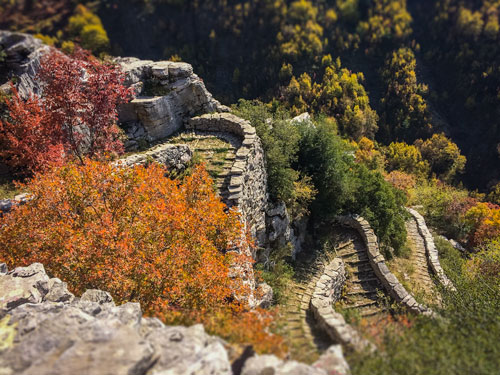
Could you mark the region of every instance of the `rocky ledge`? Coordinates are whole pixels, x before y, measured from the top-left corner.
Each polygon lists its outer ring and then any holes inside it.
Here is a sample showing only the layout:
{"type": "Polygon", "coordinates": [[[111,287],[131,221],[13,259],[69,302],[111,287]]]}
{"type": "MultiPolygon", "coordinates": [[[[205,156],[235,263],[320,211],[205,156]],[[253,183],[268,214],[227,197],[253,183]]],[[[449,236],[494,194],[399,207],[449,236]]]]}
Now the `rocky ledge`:
{"type": "Polygon", "coordinates": [[[8,271],[5,264],[0,264],[0,374],[46,375],[71,374],[104,375],[127,375],[226,374],[261,375],[268,374],[305,375],[349,374],[349,368],[343,357],[339,346],[333,346],[312,366],[292,361],[285,361],[270,355],[236,359],[231,365],[228,353],[229,345],[221,339],[207,334],[201,324],[189,327],[175,326],[165,326],[159,319],[143,317],[139,303],[125,303],[117,307],[109,293],[98,290],[88,290],[79,298],[68,291],[66,283],[56,278],[49,278],[41,264],[36,263],[26,267],[21,267],[8,271]]]}

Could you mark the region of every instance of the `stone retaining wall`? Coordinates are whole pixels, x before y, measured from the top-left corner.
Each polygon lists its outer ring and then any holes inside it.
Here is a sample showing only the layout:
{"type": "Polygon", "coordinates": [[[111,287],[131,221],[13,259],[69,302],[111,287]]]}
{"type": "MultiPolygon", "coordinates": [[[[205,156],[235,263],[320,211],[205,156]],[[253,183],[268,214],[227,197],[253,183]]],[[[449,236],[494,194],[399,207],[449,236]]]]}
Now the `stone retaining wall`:
{"type": "Polygon", "coordinates": [[[433,315],[434,313],[426,307],[418,303],[415,299],[403,286],[398,280],[395,275],[391,273],[386,264],[383,255],[379,252],[378,240],[374,232],[370,226],[367,220],[357,215],[337,217],[337,219],[340,224],[356,229],[358,231],[365,242],[370,263],[376,275],[388,293],[399,303],[405,306],[408,310],[418,314],[433,315]]]}
{"type": "Polygon", "coordinates": [[[258,246],[264,246],[266,242],[266,224],[265,220],[268,196],[267,191],[267,177],[264,154],[261,142],[254,129],[249,122],[229,113],[218,113],[214,114],[207,114],[190,119],[186,125],[186,129],[208,132],[233,134],[242,139],[241,147],[236,152],[236,158],[230,171],[229,195],[225,203],[230,207],[238,207],[248,227],[255,237],[258,246]]]}
{"type": "Polygon", "coordinates": [[[406,208],[409,213],[413,216],[416,221],[418,230],[424,241],[426,252],[428,262],[433,272],[437,277],[441,284],[448,288],[455,289],[452,282],[448,279],[443,270],[440,264],[439,259],[439,255],[434,242],[432,235],[429,230],[427,226],[423,217],[415,210],[410,208],[406,208]]]}
{"type": "Polygon", "coordinates": [[[342,290],[346,279],[345,267],[343,262],[340,258],[336,258],[325,267],[323,274],[317,283],[310,302],[310,308],[320,328],[326,332],[333,341],[339,343],[352,350],[357,351],[362,351],[368,348],[374,348],[370,342],[362,338],[358,331],[346,322],[343,316],[335,311],[332,304],[341,297],[342,290]]]}

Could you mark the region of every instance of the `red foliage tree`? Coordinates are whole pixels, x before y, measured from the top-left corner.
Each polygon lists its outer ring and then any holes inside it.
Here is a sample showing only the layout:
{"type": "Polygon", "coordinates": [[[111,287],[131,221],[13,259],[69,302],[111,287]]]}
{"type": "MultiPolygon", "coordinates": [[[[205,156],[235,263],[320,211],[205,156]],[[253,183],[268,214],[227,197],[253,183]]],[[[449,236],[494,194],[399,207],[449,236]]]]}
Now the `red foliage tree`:
{"type": "Polygon", "coordinates": [[[77,48],[73,56],[66,56],[55,49],[42,58],[38,78],[43,90],[42,97],[33,96],[24,103],[14,88],[12,97],[6,101],[8,112],[8,119],[0,122],[0,155],[6,163],[17,168],[24,168],[31,172],[43,170],[50,164],[75,157],[82,161],[84,156],[92,157],[101,156],[108,153],[123,153],[123,145],[119,138],[119,129],[116,124],[117,116],[117,106],[130,98],[132,91],[122,85],[124,76],[117,65],[110,62],[101,62],[84,50],[77,48]]]}
{"type": "Polygon", "coordinates": [[[9,165],[15,168],[26,168],[31,172],[41,171],[52,164],[60,164],[64,158],[64,149],[63,145],[62,128],[55,126],[51,126],[46,111],[42,109],[42,104],[36,96],[33,96],[26,101],[22,100],[14,86],[12,84],[12,96],[6,103],[9,118],[0,122],[0,157],[9,165]]]}
{"type": "Polygon", "coordinates": [[[123,86],[124,75],[116,64],[109,62],[101,62],[87,51],[77,47],[71,56],[67,56],[59,52],[54,51],[42,58],[41,67],[38,73],[38,77],[42,84],[44,109],[49,112],[50,121],[55,126],[61,127],[63,132],[65,149],[70,152],[81,160],[84,155],[92,157],[111,152],[123,153],[123,145],[118,136],[119,130],[115,123],[118,117],[117,110],[117,105],[127,101],[133,92],[123,86]]]}

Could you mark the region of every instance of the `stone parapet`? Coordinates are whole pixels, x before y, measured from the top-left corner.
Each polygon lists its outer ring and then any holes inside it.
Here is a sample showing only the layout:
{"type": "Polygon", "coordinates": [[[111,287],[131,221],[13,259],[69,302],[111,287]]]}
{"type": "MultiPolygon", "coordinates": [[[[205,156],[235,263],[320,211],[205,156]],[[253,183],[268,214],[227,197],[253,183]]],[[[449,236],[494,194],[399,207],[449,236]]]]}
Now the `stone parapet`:
{"type": "Polygon", "coordinates": [[[251,230],[259,246],[263,246],[266,241],[266,224],[265,220],[268,196],[267,191],[267,176],[264,153],[260,139],[256,134],[255,128],[248,122],[230,113],[214,113],[191,118],[185,126],[189,130],[218,133],[228,133],[238,136],[241,140],[241,145],[236,151],[236,158],[229,172],[229,193],[225,203],[230,207],[236,207],[240,210],[247,225],[251,230]]]}

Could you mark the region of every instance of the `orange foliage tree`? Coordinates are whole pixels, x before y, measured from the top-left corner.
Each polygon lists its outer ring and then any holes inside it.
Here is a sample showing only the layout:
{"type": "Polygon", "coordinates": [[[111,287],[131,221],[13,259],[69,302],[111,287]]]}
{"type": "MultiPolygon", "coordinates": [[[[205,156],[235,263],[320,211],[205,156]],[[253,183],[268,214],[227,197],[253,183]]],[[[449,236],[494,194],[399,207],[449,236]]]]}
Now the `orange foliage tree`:
{"type": "Polygon", "coordinates": [[[83,165],[71,164],[51,169],[44,174],[38,174],[23,187],[33,198],[0,219],[0,259],[11,267],[39,262],[43,263],[50,274],[67,281],[72,291],[81,293],[88,288],[106,289],[119,301],[139,301],[147,313],[162,317],[168,323],[186,323],[203,322],[211,332],[240,341],[254,343],[257,349],[281,350],[281,339],[268,331],[272,318],[269,312],[249,310],[244,297],[245,290],[240,279],[231,270],[240,263],[252,261],[232,250],[237,246],[246,244],[246,238],[242,234],[242,225],[236,212],[227,210],[213,190],[213,183],[203,167],[196,167],[191,175],[180,181],[165,177],[166,169],[156,164],[147,167],[122,168],[102,162],[86,160],[83,165]],[[238,299],[234,295],[234,290],[238,290],[238,299]]]}

